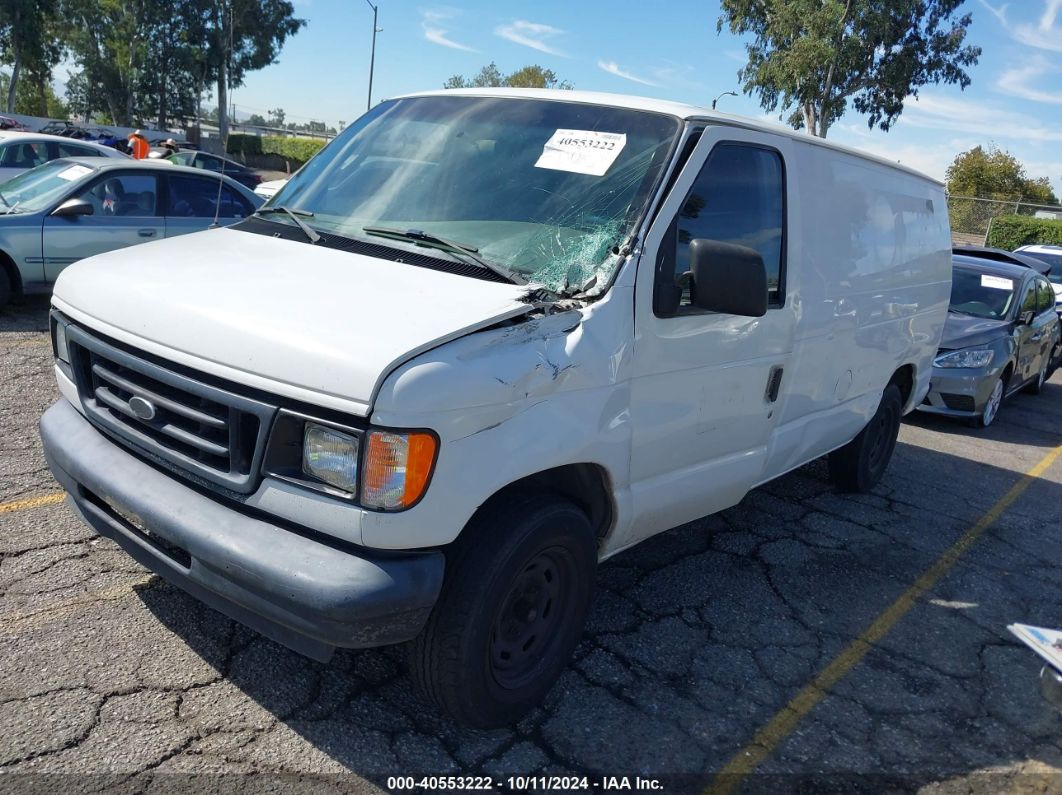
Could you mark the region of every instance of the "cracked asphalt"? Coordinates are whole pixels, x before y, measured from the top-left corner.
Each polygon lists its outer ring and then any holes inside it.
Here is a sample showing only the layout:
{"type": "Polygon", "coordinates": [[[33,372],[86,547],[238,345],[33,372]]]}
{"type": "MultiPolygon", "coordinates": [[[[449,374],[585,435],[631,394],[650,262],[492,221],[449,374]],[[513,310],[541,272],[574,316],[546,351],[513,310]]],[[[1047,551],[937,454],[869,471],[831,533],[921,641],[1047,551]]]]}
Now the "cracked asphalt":
{"type": "MultiPolygon", "coordinates": [[[[389,775],[491,775],[502,789],[508,775],[576,774],[657,777],[669,791],[700,791],[822,669],[855,639],[1029,470],[1062,441],[1062,372],[1039,397],[1019,394],[1006,403],[996,425],[984,432],[923,415],[906,419],[887,478],[869,497],[838,494],[818,461],[751,493],[739,507],[671,530],[605,563],[598,574],[596,603],[574,660],[543,704],[512,730],[477,732],[460,729],[419,701],[404,670],[402,648],[339,653],[328,666],[309,661],[234,623],[158,579],[81,524],[62,501],[0,511],[0,790],[172,789],[358,791],[386,789],[389,775]]],[[[787,733],[742,787],[746,791],[1062,792],[1062,720],[1038,695],[1038,660],[1004,629],[1011,621],[1062,626],[1062,460],[1032,484],[904,617],[787,733]]],[[[0,309],[0,505],[28,501],[57,489],[42,458],[36,427],[41,412],[58,397],[52,375],[45,299],[0,309]]]]}

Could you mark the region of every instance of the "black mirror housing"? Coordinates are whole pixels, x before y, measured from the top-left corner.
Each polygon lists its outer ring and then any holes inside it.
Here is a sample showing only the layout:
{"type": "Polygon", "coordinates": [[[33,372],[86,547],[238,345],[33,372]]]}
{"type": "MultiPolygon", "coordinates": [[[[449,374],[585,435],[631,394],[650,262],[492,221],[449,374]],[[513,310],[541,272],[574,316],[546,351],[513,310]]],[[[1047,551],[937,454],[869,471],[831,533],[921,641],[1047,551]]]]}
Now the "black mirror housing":
{"type": "Polygon", "coordinates": [[[1018,321],[1019,325],[1023,325],[1027,326],[1032,325],[1035,319],[1036,312],[1032,310],[1028,310],[1019,314],[1018,321]]]}
{"type": "Polygon", "coordinates": [[[690,242],[691,294],[692,303],[699,309],[726,314],[751,317],[761,317],[767,313],[768,295],[766,267],[759,253],[751,248],[709,239],[696,239],[690,242]]]}
{"type": "Polygon", "coordinates": [[[95,212],[92,204],[82,199],[69,199],[58,206],[50,215],[60,217],[71,217],[87,215],[91,215],[95,212]]]}

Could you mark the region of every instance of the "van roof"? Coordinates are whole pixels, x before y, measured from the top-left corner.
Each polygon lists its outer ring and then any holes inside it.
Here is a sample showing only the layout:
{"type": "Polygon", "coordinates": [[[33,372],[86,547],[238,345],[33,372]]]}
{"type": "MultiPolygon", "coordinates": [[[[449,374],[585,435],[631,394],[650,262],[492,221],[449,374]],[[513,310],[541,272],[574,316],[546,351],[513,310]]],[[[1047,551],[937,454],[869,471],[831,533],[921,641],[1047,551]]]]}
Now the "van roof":
{"type": "Polygon", "coordinates": [[[462,88],[409,93],[396,98],[427,96],[468,96],[547,99],[557,101],[608,106],[665,114],[689,121],[703,121],[785,136],[801,143],[824,147],[895,168],[940,185],[941,181],[903,164],[847,146],[806,134],[781,125],[733,114],[722,113],[701,106],[632,95],[570,90],[517,88],[462,88]]]}

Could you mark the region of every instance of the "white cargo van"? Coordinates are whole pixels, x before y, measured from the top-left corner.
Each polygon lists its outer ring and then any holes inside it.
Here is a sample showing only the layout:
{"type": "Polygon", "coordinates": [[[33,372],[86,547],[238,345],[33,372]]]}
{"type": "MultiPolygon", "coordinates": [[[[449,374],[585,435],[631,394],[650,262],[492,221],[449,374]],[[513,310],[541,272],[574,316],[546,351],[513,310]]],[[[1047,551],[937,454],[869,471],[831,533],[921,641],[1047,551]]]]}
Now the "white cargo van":
{"type": "Polygon", "coordinates": [[[925,396],[949,298],[951,242],[943,187],[914,171],[801,134],[689,106],[645,99],[562,91],[472,90],[429,93],[383,102],[339,135],[251,219],[226,228],[103,255],[67,268],[54,289],[52,324],[61,400],[44,414],[40,428],[49,465],[83,519],[148,567],[226,614],[311,657],[326,661],[335,648],[410,642],[412,675],[429,698],[466,724],[508,724],[542,697],[566,664],[591,605],[596,563],[667,528],[734,505],[753,487],[825,454],[840,488],[865,491],[879,482],[893,452],[901,417],[925,396]]]}

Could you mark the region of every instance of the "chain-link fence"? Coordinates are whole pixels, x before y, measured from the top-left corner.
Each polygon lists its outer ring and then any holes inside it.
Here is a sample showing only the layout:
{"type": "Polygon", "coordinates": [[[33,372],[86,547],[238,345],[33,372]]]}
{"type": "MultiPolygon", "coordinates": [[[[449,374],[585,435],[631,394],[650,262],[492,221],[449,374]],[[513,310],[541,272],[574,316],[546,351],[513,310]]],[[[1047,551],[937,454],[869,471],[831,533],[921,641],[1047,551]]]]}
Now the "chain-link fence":
{"type": "Polygon", "coordinates": [[[948,199],[953,244],[984,245],[987,239],[994,219],[1000,216],[1017,215],[1046,218],[1053,220],[1062,220],[1062,206],[1033,204],[1020,201],[990,199],[950,195],[948,199]]]}

